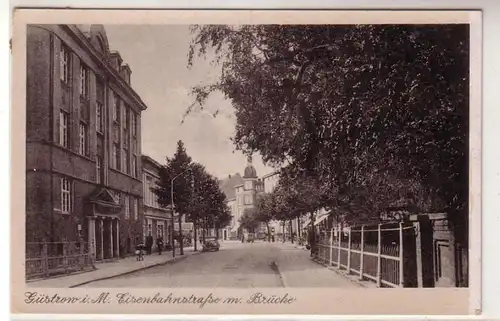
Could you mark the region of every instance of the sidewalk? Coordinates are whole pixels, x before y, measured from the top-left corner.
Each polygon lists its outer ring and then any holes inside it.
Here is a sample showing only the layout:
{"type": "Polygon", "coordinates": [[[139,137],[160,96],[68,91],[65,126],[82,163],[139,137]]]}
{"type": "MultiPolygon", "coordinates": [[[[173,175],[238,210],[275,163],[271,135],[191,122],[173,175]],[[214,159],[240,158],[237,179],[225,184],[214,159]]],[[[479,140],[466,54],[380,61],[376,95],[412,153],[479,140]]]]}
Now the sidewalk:
{"type": "Polygon", "coordinates": [[[27,281],[27,287],[40,288],[70,288],[75,287],[95,281],[106,279],[126,274],[156,266],[175,262],[196,254],[201,252],[194,252],[194,247],[184,249],[184,255],[180,256],[177,248],[175,259],[172,256],[172,252],[166,252],[161,255],[154,253],[151,255],[147,255],[144,257],[144,261],[137,261],[135,256],[125,258],[110,262],[98,263],[95,264],[96,269],[92,271],[41,280],[27,281]]]}
{"type": "Polygon", "coordinates": [[[303,247],[288,242],[282,243],[273,243],[277,247],[281,249],[280,253],[276,259],[276,262],[284,284],[287,287],[320,287],[329,288],[333,287],[346,288],[359,288],[361,285],[348,278],[317,263],[311,259],[309,251],[302,250],[303,247]]]}

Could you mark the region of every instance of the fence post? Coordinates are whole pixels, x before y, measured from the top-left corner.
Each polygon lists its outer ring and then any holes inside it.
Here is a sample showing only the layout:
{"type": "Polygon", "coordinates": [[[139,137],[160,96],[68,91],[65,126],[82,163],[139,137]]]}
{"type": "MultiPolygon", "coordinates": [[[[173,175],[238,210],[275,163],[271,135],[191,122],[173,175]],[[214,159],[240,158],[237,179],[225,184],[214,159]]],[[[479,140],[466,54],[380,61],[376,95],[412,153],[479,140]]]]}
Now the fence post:
{"type": "Polygon", "coordinates": [[[399,263],[399,283],[400,287],[404,287],[404,262],[403,255],[404,250],[403,237],[403,221],[398,224],[400,225],[399,236],[399,263]]]}
{"type": "Polygon", "coordinates": [[[361,235],[360,254],[360,273],[359,277],[361,281],[363,279],[363,275],[364,257],[364,225],[362,225],[361,228],[361,235]]]}
{"type": "Polygon", "coordinates": [[[341,242],[342,236],[341,232],[340,225],[338,225],[338,242],[337,261],[337,266],[339,270],[341,267],[341,242]]]}
{"type": "Polygon", "coordinates": [[[48,250],[48,246],[46,242],[43,242],[42,245],[42,259],[43,271],[45,275],[45,276],[49,276],[49,265],[48,250]]]}
{"type": "Polygon", "coordinates": [[[334,235],[333,231],[333,227],[332,226],[330,233],[329,251],[330,254],[329,259],[329,266],[332,266],[333,247],[333,239],[334,235]]]}
{"type": "Polygon", "coordinates": [[[348,249],[347,266],[347,273],[350,274],[351,270],[351,243],[352,239],[351,234],[351,227],[349,227],[348,230],[348,249]]]}
{"type": "Polygon", "coordinates": [[[380,287],[381,287],[381,224],[378,224],[378,243],[377,268],[377,286],[380,287]]]}
{"type": "Polygon", "coordinates": [[[417,278],[417,287],[421,288],[422,286],[423,288],[423,281],[422,252],[422,236],[420,228],[420,222],[416,221],[418,222],[413,222],[413,229],[414,229],[416,233],[415,238],[416,236],[416,258],[417,278]]]}
{"type": "Polygon", "coordinates": [[[79,256],[80,269],[82,269],[83,270],[85,265],[84,248],[84,242],[80,241],[79,256]]]}

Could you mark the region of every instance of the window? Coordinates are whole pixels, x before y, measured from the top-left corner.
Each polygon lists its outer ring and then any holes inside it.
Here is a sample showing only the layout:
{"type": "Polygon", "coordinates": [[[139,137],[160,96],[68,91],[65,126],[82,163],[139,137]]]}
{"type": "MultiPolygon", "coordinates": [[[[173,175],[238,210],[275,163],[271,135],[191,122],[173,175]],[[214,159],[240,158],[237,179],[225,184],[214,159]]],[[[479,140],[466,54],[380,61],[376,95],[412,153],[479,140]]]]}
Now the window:
{"type": "Polygon", "coordinates": [[[147,221],[147,236],[152,235],[152,221],[153,220],[149,219],[147,221]]]}
{"type": "Polygon", "coordinates": [[[118,145],[114,144],[112,146],[112,162],[111,167],[115,169],[116,169],[116,164],[117,150],[117,146],[118,145]]]}
{"type": "Polygon", "coordinates": [[[61,45],[59,58],[60,62],[60,79],[65,83],[69,83],[70,62],[70,57],[68,49],[63,45],[61,45]]]}
{"type": "Polygon", "coordinates": [[[246,181],[245,184],[245,189],[248,190],[252,189],[252,181],[246,181]]]}
{"type": "Polygon", "coordinates": [[[135,113],[132,113],[131,115],[131,119],[132,135],[135,137],[137,134],[137,117],[135,113]]]}
{"type": "Polygon", "coordinates": [[[137,220],[138,218],[138,200],[137,198],[133,198],[133,214],[134,220],[137,220]]]}
{"type": "Polygon", "coordinates": [[[115,94],[114,96],[113,103],[113,119],[115,122],[119,122],[120,110],[120,101],[119,97],[115,94]]]}
{"type": "Polygon", "coordinates": [[[118,143],[114,143],[112,147],[112,168],[118,170],[120,169],[120,162],[119,147],[118,143]]]}
{"type": "Polygon", "coordinates": [[[250,195],[245,195],[244,198],[245,205],[249,205],[252,204],[250,195]]]}
{"type": "Polygon", "coordinates": [[[64,147],[68,148],[69,146],[69,139],[68,124],[69,114],[66,112],[61,110],[60,113],[59,135],[59,144],[64,147]]]}
{"type": "Polygon", "coordinates": [[[130,174],[130,157],[127,149],[124,148],[123,151],[123,172],[127,174],[130,174]]]}
{"type": "Polygon", "coordinates": [[[100,156],[96,156],[96,181],[98,184],[102,183],[102,161],[100,156]]]}
{"type": "Polygon", "coordinates": [[[164,225],[161,223],[157,223],[157,238],[164,238],[164,225]]]}
{"type": "Polygon", "coordinates": [[[72,209],[72,200],[71,183],[68,179],[64,178],[61,178],[61,212],[64,213],[70,213],[72,209]]]}
{"type": "Polygon", "coordinates": [[[137,157],[138,156],[134,155],[132,157],[132,171],[131,175],[136,178],[137,178],[137,157]]]}
{"type": "Polygon", "coordinates": [[[130,200],[128,195],[124,196],[124,197],[125,217],[127,219],[129,219],[130,215],[130,200]]]}
{"type": "MultiPolygon", "coordinates": [[[[157,208],[161,207],[159,206],[158,197],[156,193],[152,190],[151,189],[151,194],[153,206],[156,208],[157,208]]],[[[157,180],[152,187],[153,189],[158,187],[159,186],[159,182],[157,180]]]]}
{"type": "Polygon", "coordinates": [[[86,155],[87,153],[87,126],[85,123],[81,122],[79,126],[79,153],[82,155],[86,155]]]}
{"type": "Polygon", "coordinates": [[[87,67],[81,63],[80,68],[80,95],[85,98],[88,98],[89,92],[89,71],[87,67]]]}
{"type": "Polygon", "coordinates": [[[128,118],[129,112],[125,105],[124,107],[123,110],[123,128],[126,130],[128,127],[128,118]]]}
{"type": "Polygon", "coordinates": [[[103,106],[101,102],[97,102],[96,105],[96,128],[97,132],[102,133],[104,129],[103,107],[103,106]]]}
{"type": "Polygon", "coordinates": [[[145,184],[146,184],[145,189],[145,204],[149,206],[153,206],[152,190],[151,190],[153,186],[152,183],[152,179],[151,177],[146,175],[145,184]]]}

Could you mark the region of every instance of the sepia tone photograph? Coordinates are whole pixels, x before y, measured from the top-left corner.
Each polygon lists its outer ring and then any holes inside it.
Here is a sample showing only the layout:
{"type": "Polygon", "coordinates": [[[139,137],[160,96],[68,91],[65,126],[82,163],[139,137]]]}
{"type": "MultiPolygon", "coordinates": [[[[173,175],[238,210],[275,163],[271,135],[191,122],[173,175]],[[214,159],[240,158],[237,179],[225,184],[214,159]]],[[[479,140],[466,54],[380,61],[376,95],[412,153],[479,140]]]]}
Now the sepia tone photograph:
{"type": "MultiPolygon", "coordinates": [[[[26,24],[25,41],[25,221],[17,230],[24,235],[25,303],[55,300],[29,289],[108,289],[125,288],[188,289],[324,289],[335,290],[468,288],[470,284],[471,164],[471,35],[469,23],[382,23],[344,24],[245,23],[121,24],[26,24]]],[[[290,294],[276,298],[257,291],[250,299],[257,303],[289,300],[290,294]]],[[[133,303],[138,297],[123,291],[115,297],[122,303],[133,303]]],[[[171,294],[162,293],[157,300],[175,301],[171,294]]]]}

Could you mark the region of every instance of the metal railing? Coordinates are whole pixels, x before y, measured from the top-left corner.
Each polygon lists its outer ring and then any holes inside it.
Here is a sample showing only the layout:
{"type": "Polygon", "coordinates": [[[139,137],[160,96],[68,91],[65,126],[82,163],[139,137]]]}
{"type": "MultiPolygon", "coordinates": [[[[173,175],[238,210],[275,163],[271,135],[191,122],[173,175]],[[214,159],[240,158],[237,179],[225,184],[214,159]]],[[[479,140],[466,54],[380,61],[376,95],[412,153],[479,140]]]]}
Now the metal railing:
{"type": "Polygon", "coordinates": [[[317,260],[328,266],[347,271],[348,274],[358,275],[360,279],[374,281],[380,287],[404,287],[404,234],[406,231],[413,230],[413,226],[405,226],[403,223],[387,225],[350,227],[342,231],[338,228],[331,229],[330,231],[320,233],[317,242],[317,250],[314,255],[317,260]]]}
{"type": "Polygon", "coordinates": [[[40,277],[47,277],[60,274],[65,274],[89,269],[93,268],[93,262],[92,257],[88,250],[88,243],[80,242],[32,242],[26,244],[25,272],[26,279],[30,279],[40,277]]]}

